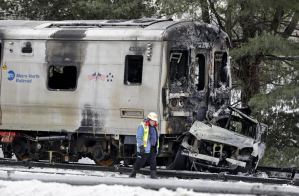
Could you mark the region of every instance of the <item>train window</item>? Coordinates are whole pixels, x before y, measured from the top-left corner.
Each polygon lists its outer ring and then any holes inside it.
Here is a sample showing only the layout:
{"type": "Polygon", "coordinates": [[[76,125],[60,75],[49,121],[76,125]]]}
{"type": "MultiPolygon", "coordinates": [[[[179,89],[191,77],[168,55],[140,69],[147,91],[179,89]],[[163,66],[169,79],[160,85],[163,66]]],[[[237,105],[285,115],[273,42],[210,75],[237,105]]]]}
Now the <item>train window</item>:
{"type": "Polygon", "coordinates": [[[142,81],[142,77],[143,61],[143,56],[141,55],[127,55],[125,61],[125,67],[124,84],[127,85],[141,85],[142,81]]]}
{"type": "Polygon", "coordinates": [[[170,58],[170,76],[172,81],[177,80],[182,80],[185,78],[186,80],[187,72],[188,54],[188,52],[186,51],[171,51],[170,58]]]}
{"type": "Polygon", "coordinates": [[[76,89],[77,83],[77,67],[75,66],[65,66],[57,65],[53,65],[49,67],[48,72],[48,86],[49,90],[58,90],[73,91],[76,89]]]}
{"type": "Polygon", "coordinates": [[[204,89],[205,85],[205,56],[202,54],[198,54],[196,57],[196,62],[195,69],[194,73],[195,71],[195,83],[197,86],[197,90],[201,91],[202,90],[204,89]]]}
{"type": "Polygon", "coordinates": [[[226,86],[230,85],[227,83],[229,82],[228,79],[229,79],[227,75],[226,67],[227,59],[227,53],[225,52],[215,52],[214,63],[214,87],[217,88],[218,88],[223,84],[226,86]]]}
{"type": "Polygon", "coordinates": [[[21,55],[27,55],[32,56],[33,54],[33,47],[31,42],[26,41],[22,41],[21,44],[21,55]]]}

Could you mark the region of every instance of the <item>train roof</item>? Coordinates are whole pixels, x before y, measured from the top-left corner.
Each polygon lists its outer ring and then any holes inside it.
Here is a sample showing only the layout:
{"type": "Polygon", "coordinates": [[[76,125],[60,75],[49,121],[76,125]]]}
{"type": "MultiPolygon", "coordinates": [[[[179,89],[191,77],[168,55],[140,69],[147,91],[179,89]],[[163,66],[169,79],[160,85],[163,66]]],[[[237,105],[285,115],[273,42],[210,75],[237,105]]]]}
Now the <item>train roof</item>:
{"type": "Polygon", "coordinates": [[[79,20],[57,21],[39,21],[17,20],[4,20],[0,21],[0,39],[4,40],[7,39],[42,39],[46,40],[51,39],[74,40],[140,40],[155,41],[172,40],[174,36],[168,36],[173,32],[186,27],[191,24],[199,25],[211,29],[215,32],[222,32],[222,37],[227,37],[225,33],[220,30],[215,26],[201,22],[183,21],[168,19],[162,19],[142,18],[144,19],[126,20],[79,20]]]}

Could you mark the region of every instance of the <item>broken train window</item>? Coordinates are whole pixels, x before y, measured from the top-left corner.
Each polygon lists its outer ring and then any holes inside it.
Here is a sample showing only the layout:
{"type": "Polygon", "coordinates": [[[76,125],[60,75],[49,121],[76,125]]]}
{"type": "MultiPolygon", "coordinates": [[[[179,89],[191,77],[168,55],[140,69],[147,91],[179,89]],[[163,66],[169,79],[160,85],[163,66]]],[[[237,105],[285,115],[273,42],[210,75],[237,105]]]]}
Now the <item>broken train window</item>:
{"type": "Polygon", "coordinates": [[[194,72],[195,76],[195,82],[198,91],[204,90],[205,84],[205,56],[202,54],[197,54],[195,64],[195,68],[194,72]]]}
{"type": "Polygon", "coordinates": [[[187,83],[187,76],[188,68],[187,70],[188,58],[188,51],[171,51],[170,56],[170,71],[169,76],[170,74],[171,88],[172,90],[176,88],[184,87],[187,83]]]}
{"type": "Polygon", "coordinates": [[[124,84],[127,85],[141,85],[142,81],[142,77],[143,61],[143,56],[141,55],[127,55],[125,61],[125,65],[124,84]]]}
{"type": "Polygon", "coordinates": [[[51,90],[58,90],[73,91],[76,89],[77,83],[77,67],[75,66],[69,66],[55,65],[51,65],[48,70],[48,89],[51,90]]]}
{"type": "Polygon", "coordinates": [[[226,65],[227,61],[227,53],[225,52],[215,52],[214,55],[214,87],[217,88],[221,87],[221,83],[223,85],[225,85],[225,87],[228,87],[229,83],[228,85],[229,79],[228,74],[226,69],[227,69],[226,65]]]}

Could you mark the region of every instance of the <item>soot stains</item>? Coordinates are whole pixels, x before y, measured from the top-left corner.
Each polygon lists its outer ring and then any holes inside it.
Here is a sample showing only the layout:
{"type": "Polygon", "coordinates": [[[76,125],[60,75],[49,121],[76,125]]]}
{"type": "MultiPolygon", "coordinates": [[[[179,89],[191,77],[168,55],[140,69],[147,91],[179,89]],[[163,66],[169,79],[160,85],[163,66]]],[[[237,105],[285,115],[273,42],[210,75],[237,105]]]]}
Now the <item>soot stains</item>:
{"type": "Polygon", "coordinates": [[[102,131],[103,128],[102,123],[103,122],[101,118],[100,111],[98,111],[92,107],[88,104],[86,104],[83,109],[81,115],[82,116],[81,125],[79,129],[80,132],[98,132],[102,131]]]}
{"type": "Polygon", "coordinates": [[[57,39],[82,39],[86,37],[86,30],[75,30],[71,29],[69,30],[59,30],[57,31],[51,35],[50,34],[50,38],[57,39]]]}

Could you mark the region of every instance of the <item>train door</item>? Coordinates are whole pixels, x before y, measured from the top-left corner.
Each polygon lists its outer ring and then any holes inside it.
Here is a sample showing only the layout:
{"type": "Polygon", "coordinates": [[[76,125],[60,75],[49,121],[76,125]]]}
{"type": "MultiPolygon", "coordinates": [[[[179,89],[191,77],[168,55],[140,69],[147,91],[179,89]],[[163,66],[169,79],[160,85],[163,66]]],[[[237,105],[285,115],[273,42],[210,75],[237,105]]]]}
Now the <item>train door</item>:
{"type": "Polygon", "coordinates": [[[194,89],[194,94],[197,99],[198,102],[197,111],[193,111],[197,114],[196,115],[195,119],[201,121],[205,119],[207,108],[208,110],[208,100],[209,90],[208,86],[209,78],[208,79],[209,58],[208,51],[204,49],[197,49],[193,51],[192,52],[193,66],[190,71],[194,89]]]}
{"type": "Polygon", "coordinates": [[[214,54],[214,88],[220,88],[221,86],[225,87],[229,87],[229,80],[230,74],[227,72],[229,72],[229,68],[227,66],[228,57],[226,52],[218,51],[217,50],[214,54]]]}
{"type": "Polygon", "coordinates": [[[213,104],[217,107],[221,107],[224,105],[228,105],[230,101],[231,78],[230,68],[230,64],[227,52],[223,51],[215,51],[214,54],[214,60],[213,58],[214,64],[214,68],[213,83],[212,87],[214,92],[214,97],[213,104]]]}
{"type": "Polygon", "coordinates": [[[199,120],[204,120],[206,115],[207,108],[208,92],[208,76],[207,78],[208,70],[208,54],[207,50],[201,49],[197,49],[193,50],[170,50],[169,67],[169,87],[168,92],[166,98],[166,104],[168,111],[169,119],[168,128],[169,132],[175,133],[188,131],[194,121],[199,120]]]}
{"type": "Polygon", "coordinates": [[[188,96],[188,76],[189,50],[170,50],[168,54],[168,71],[167,84],[164,89],[164,112],[167,122],[168,120],[166,131],[167,129],[167,133],[174,134],[183,132],[187,131],[185,126],[186,118],[190,115],[184,104],[186,99],[188,96]]]}

